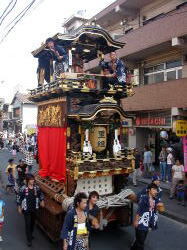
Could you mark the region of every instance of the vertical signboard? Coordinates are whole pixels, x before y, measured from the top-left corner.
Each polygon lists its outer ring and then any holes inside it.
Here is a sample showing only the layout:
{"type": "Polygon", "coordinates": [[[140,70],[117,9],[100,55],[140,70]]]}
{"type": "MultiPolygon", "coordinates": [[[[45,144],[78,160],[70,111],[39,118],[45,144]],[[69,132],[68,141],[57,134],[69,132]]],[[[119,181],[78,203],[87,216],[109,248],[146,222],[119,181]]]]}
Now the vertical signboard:
{"type": "Polygon", "coordinates": [[[184,164],[185,172],[187,172],[187,136],[183,137],[183,145],[184,159],[184,164]]]}

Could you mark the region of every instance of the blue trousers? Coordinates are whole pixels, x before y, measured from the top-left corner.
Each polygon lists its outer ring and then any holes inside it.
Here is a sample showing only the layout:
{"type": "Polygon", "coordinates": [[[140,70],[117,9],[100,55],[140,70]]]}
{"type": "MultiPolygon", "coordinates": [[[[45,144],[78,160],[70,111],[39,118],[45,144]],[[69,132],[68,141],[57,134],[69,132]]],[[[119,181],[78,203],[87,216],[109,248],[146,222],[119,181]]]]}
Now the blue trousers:
{"type": "Polygon", "coordinates": [[[170,183],[172,180],[172,164],[167,164],[167,178],[170,183]]]}
{"type": "Polygon", "coordinates": [[[166,172],[167,166],[166,162],[160,162],[160,170],[161,180],[164,181],[166,180],[166,172]]]}

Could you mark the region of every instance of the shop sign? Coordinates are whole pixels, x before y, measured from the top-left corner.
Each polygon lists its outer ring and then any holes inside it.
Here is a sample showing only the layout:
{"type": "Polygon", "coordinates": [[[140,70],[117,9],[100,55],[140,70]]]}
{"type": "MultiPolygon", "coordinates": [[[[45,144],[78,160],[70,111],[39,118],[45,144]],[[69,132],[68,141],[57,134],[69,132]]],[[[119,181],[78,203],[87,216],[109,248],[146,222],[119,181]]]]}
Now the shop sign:
{"type": "Polygon", "coordinates": [[[127,118],[121,122],[122,127],[132,127],[132,118],[127,118]]]}
{"type": "Polygon", "coordinates": [[[184,162],[185,172],[187,172],[187,136],[183,137],[183,146],[184,158],[184,162]]]}
{"type": "Polygon", "coordinates": [[[187,120],[177,120],[175,125],[176,127],[176,135],[180,137],[186,136],[187,134],[187,120]]]}
{"type": "Polygon", "coordinates": [[[37,133],[37,129],[36,125],[27,125],[25,129],[25,132],[28,134],[26,135],[31,135],[37,133]]]}
{"type": "Polygon", "coordinates": [[[136,120],[136,126],[146,126],[144,125],[149,126],[166,126],[167,124],[166,125],[166,121],[165,117],[148,117],[144,118],[140,117],[137,117],[136,120]]]}

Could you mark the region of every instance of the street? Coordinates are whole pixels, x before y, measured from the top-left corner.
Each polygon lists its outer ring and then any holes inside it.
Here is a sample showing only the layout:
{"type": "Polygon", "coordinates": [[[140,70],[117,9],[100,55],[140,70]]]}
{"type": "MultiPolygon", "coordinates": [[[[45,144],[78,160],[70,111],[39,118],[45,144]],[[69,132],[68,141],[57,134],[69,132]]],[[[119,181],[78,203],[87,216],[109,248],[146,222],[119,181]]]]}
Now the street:
{"type": "MultiPolygon", "coordinates": [[[[152,232],[148,235],[145,250],[186,250],[187,240],[186,236],[187,232],[187,225],[177,222],[164,216],[160,216],[159,228],[158,231],[152,232]]],[[[0,250],[25,250],[29,249],[26,245],[25,242],[24,224],[23,217],[17,213],[16,208],[15,199],[14,195],[8,195],[1,189],[2,196],[6,204],[6,209],[5,213],[6,215],[4,228],[3,233],[3,237],[4,241],[0,245],[0,250]]],[[[117,228],[109,229],[103,232],[98,232],[92,236],[91,245],[91,249],[98,250],[125,250],[129,249],[132,242],[133,241],[134,231],[132,227],[128,227],[126,228],[117,228]]],[[[33,247],[30,249],[42,250],[47,250],[60,249],[60,247],[53,243],[45,236],[41,230],[37,228],[35,232],[35,239],[33,242],[33,247]]],[[[5,168],[7,164],[7,160],[11,158],[11,154],[6,150],[0,152],[0,169],[2,174],[3,186],[6,182],[6,177],[4,173],[5,168]]],[[[19,159],[18,156],[16,161],[19,159]]]]}

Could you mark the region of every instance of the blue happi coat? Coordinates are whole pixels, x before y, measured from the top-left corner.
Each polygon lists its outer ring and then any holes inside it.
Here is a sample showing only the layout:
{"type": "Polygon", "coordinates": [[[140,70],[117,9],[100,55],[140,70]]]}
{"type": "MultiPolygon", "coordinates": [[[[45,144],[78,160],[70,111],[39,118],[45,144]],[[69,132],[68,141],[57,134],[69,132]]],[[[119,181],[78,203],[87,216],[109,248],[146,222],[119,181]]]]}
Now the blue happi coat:
{"type": "Polygon", "coordinates": [[[142,195],[138,204],[138,208],[137,213],[138,214],[140,218],[139,217],[138,228],[136,229],[147,231],[150,229],[154,230],[157,229],[158,215],[157,209],[157,205],[159,202],[159,201],[156,197],[154,200],[155,204],[154,209],[151,210],[150,208],[150,204],[149,197],[148,195],[142,195]]]}
{"type": "MultiPolygon", "coordinates": [[[[78,221],[77,214],[75,208],[73,208],[69,210],[66,215],[65,218],[62,229],[61,234],[61,239],[65,240],[66,239],[68,243],[68,250],[74,250],[76,240],[77,232],[78,221]]],[[[87,229],[90,230],[90,226],[87,219],[86,223],[87,229]]],[[[85,212],[86,218],[87,216],[87,212],[85,212]]]]}
{"type": "Polygon", "coordinates": [[[111,73],[109,74],[115,74],[117,79],[119,83],[124,84],[126,83],[126,79],[127,71],[125,66],[122,60],[118,59],[117,59],[115,63],[115,72],[112,67],[112,62],[106,62],[103,60],[101,60],[99,64],[100,66],[103,70],[106,69],[111,73]]]}
{"type": "MultiPolygon", "coordinates": [[[[146,187],[142,189],[137,195],[137,201],[139,202],[141,197],[144,195],[146,195],[148,192],[148,188],[146,187]]],[[[162,193],[163,195],[163,190],[159,187],[158,188],[158,193],[156,197],[161,203],[162,193]]]]}

